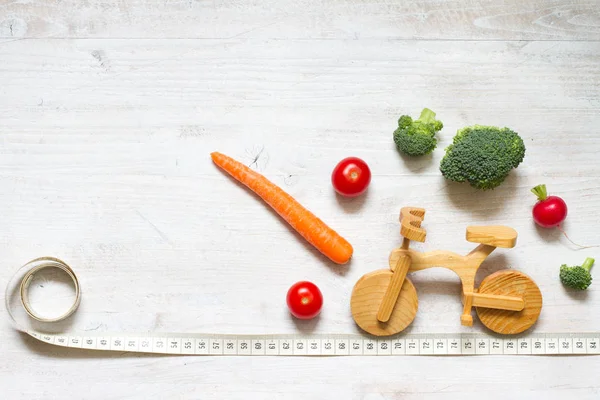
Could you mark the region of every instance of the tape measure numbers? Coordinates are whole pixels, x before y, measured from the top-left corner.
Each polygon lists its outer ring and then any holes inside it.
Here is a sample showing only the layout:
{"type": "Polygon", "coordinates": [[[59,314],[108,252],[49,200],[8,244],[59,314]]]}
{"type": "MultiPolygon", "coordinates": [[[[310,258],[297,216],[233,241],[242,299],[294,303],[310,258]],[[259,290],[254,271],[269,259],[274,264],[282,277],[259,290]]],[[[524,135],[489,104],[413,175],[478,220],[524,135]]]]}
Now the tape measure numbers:
{"type": "Polygon", "coordinates": [[[409,334],[393,339],[374,339],[356,335],[321,335],[313,336],[277,335],[257,335],[241,336],[223,335],[165,334],[161,336],[126,336],[122,335],[110,336],[103,334],[96,336],[61,335],[43,334],[33,331],[27,331],[28,334],[41,341],[60,346],[95,350],[192,355],[225,355],[322,356],[381,356],[404,355],[539,355],[562,354],[600,354],[599,345],[600,338],[591,334],[546,334],[537,336],[518,338],[492,338],[475,334],[443,335],[409,334]]]}
{"type": "Polygon", "coordinates": [[[104,351],[119,351],[162,354],[197,355],[256,356],[378,356],[411,355],[549,355],[572,354],[600,354],[600,333],[561,333],[532,334],[520,337],[494,337],[481,334],[405,334],[390,338],[376,338],[353,334],[313,335],[309,336],[293,335],[235,335],[168,333],[134,334],[44,333],[39,329],[28,328],[18,322],[12,310],[15,296],[19,299],[26,313],[35,323],[30,325],[47,327],[72,315],[79,305],[81,295],[78,280],[72,269],[60,259],[44,257],[33,260],[21,267],[6,289],[6,307],[15,328],[43,342],[64,347],[104,351]],[[29,303],[28,288],[35,274],[49,268],[57,268],[63,271],[72,279],[76,294],[74,303],[66,313],[59,317],[49,319],[35,313],[29,303]]]}

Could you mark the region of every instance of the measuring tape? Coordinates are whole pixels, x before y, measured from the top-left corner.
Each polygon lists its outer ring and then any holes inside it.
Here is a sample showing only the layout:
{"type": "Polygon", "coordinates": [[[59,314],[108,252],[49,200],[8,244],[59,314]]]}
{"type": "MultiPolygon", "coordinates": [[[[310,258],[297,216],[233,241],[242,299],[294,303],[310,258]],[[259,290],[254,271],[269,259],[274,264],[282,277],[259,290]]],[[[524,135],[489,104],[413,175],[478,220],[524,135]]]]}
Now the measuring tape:
{"type": "Polygon", "coordinates": [[[43,257],[31,261],[19,269],[7,286],[5,300],[8,313],[15,328],[42,342],[58,346],[91,350],[186,355],[265,356],[384,356],[407,355],[526,355],[585,354],[600,354],[600,332],[590,333],[559,333],[534,334],[518,337],[498,337],[479,334],[405,334],[390,338],[376,338],[353,334],[313,335],[308,336],[294,335],[240,335],[165,333],[135,334],[45,333],[35,327],[52,328],[51,324],[65,320],[71,316],[79,306],[81,295],[79,283],[73,270],[64,261],[50,257],[43,257]],[[56,268],[65,272],[73,282],[75,289],[75,301],[69,310],[59,317],[46,318],[35,313],[29,302],[29,287],[36,273],[51,268],[56,268]],[[29,328],[18,322],[13,312],[15,300],[19,301],[30,318],[29,328]]]}

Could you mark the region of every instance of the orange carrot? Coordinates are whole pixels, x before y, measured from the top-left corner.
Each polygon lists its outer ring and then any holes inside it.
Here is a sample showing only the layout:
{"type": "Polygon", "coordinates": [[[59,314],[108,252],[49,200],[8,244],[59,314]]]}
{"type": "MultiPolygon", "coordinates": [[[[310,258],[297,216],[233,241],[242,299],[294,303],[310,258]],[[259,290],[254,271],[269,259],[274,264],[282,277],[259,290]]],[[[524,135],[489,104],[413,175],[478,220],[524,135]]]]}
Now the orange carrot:
{"type": "Polygon", "coordinates": [[[260,197],[304,238],[326,256],[336,263],[341,264],[348,262],[354,252],[351,244],[298,202],[290,195],[262,175],[239,162],[221,153],[214,152],[210,154],[214,163],[238,181],[250,189],[260,197]]]}

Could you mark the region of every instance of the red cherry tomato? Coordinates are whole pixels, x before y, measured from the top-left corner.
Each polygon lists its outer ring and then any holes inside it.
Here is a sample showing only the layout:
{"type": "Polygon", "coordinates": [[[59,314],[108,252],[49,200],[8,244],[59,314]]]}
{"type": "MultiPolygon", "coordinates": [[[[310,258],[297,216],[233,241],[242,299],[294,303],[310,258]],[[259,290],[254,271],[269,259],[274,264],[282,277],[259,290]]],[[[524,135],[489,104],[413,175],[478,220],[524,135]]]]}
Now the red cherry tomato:
{"type": "Polygon", "coordinates": [[[287,294],[287,305],[292,315],[299,319],[309,319],[313,318],[319,314],[323,303],[322,293],[316,285],[307,281],[300,281],[291,286],[287,294]]]}
{"type": "Polygon", "coordinates": [[[567,206],[564,200],[557,196],[548,196],[545,185],[539,185],[531,190],[538,196],[538,201],[534,206],[532,212],[534,220],[537,224],[545,228],[550,228],[558,226],[565,220],[568,211],[567,206]]]}
{"type": "Polygon", "coordinates": [[[350,197],[355,197],[360,195],[365,192],[371,180],[371,172],[367,164],[362,160],[356,157],[348,157],[339,162],[334,169],[332,173],[332,184],[337,193],[343,196],[350,197]]]}

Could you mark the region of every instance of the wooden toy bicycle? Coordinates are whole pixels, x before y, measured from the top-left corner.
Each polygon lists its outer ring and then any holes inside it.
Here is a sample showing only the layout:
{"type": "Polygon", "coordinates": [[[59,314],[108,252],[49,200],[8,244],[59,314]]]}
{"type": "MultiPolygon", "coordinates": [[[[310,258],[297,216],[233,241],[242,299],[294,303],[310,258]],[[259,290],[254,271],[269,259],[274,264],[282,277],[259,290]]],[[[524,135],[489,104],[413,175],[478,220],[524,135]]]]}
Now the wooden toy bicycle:
{"type": "Polygon", "coordinates": [[[366,274],[355,284],[351,299],[351,309],[353,317],[358,326],[369,333],[378,336],[392,335],[402,331],[414,320],[418,307],[417,293],[411,281],[406,277],[407,273],[439,266],[452,270],[459,276],[462,284],[463,311],[460,324],[471,327],[474,321],[470,311],[475,307],[480,320],[488,329],[501,334],[517,334],[530,328],[538,319],[542,306],[542,294],[533,280],[523,273],[512,270],[501,270],[484,278],[479,288],[475,288],[475,275],[480,265],[497,247],[512,248],[516,243],[517,233],[514,229],[503,226],[467,226],[466,240],[480,244],[466,256],[442,250],[423,253],[409,249],[410,240],[425,242],[426,232],[421,226],[426,211],[420,208],[406,207],[401,209],[400,218],[403,240],[402,247],[392,251],[389,260],[390,269],[380,270],[366,274]]]}

